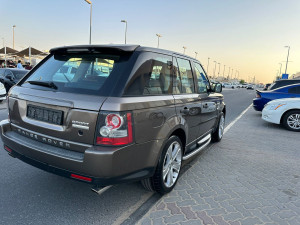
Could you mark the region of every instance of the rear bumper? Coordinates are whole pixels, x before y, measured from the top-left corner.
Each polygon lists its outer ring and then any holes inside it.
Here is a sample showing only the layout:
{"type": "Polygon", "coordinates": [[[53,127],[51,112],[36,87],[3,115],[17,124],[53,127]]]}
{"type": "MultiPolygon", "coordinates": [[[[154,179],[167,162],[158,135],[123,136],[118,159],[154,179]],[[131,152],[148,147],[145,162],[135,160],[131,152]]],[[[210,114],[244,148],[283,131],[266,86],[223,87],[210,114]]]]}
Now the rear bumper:
{"type": "Polygon", "coordinates": [[[29,164],[49,172],[57,174],[65,177],[77,179],[78,175],[89,178],[81,181],[104,186],[119,183],[140,180],[152,176],[155,170],[163,140],[149,142],[141,144],[134,144],[122,147],[114,147],[92,146],[86,149],[84,153],[76,152],[42,143],[19,134],[11,129],[10,123],[6,120],[1,122],[1,136],[3,143],[10,149],[9,154],[29,164]]]}

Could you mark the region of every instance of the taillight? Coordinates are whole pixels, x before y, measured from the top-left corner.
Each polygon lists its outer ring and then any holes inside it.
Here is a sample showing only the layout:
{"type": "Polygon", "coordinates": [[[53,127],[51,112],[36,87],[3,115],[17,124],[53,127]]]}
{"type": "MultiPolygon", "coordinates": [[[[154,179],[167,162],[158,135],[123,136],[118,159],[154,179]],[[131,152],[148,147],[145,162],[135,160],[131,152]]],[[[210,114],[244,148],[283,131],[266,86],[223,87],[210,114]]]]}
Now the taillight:
{"type": "Polygon", "coordinates": [[[112,146],[120,145],[124,145],[129,144],[133,142],[133,129],[132,114],[129,112],[122,113],[118,113],[100,112],[98,122],[98,126],[96,138],[96,144],[101,145],[114,145],[112,146]]]}
{"type": "Polygon", "coordinates": [[[257,91],[256,96],[256,98],[261,98],[261,96],[257,91]]]}

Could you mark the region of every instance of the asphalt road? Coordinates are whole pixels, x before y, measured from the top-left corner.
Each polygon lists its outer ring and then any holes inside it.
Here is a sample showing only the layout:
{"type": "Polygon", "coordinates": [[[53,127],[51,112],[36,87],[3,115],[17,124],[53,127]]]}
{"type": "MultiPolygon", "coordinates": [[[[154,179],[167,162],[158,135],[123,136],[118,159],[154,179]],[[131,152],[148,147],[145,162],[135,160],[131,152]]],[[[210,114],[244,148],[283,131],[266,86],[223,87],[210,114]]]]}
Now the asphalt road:
{"type": "MultiPolygon", "coordinates": [[[[133,213],[142,205],[146,209],[150,207],[154,204],[158,197],[153,197],[152,193],[145,191],[139,183],[123,184],[114,186],[106,191],[102,194],[98,195],[91,191],[89,185],[48,173],[35,168],[9,156],[3,149],[2,141],[0,139],[0,224],[68,224],[106,224],[121,223],[133,213]]],[[[244,110],[250,105],[255,94],[252,90],[241,89],[239,90],[224,90],[223,92],[227,108],[227,114],[226,123],[227,125],[232,121],[244,110]]],[[[0,120],[7,118],[7,110],[0,107],[0,120]]]]}

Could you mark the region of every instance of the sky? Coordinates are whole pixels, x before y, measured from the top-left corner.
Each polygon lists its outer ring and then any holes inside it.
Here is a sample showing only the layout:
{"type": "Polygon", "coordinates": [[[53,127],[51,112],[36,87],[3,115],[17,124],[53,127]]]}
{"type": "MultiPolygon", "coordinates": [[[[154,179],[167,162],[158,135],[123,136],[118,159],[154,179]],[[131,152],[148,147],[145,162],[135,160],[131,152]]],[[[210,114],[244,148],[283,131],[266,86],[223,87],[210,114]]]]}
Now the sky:
{"type": "MultiPolygon", "coordinates": [[[[92,0],[92,44],[124,44],[125,24],[119,21],[124,20],[128,21],[127,44],[136,44],[153,47],[157,47],[157,33],[161,34],[160,43],[161,48],[183,53],[183,46],[186,46],[186,54],[195,58],[195,52],[199,52],[197,57],[207,71],[208,57],[209,59],[208,75],[213,75],[216,60],[216,74],[223,75],[224,65],[225,69],[224,75],[228,76],[229,66],[231,75],[233,70],[233,76],[239,74],[239,78],[249,81],[255,76],[255,80],[264,83],[272,82],[279,73],[281,62],[282,66],[281,73],[285,72],[288,49],[283,46],[290,46],[289,61],[287,71],[290,76],[300,72],[300,0],[294,0],[158,0],[146,1],[140,0],[92,0]]],[[[16,24],[15,33],[15,47],[18,51],[31,46],[41,50],[48,50],[54,47],[66,45],[88,44],[89,40],[90,10],[90,5],[83,0],[53,0],[49,1],[33,0],[0,0],[0,47],[4,39],[4,45],[12,48],[12,26],[16,24]]]]}

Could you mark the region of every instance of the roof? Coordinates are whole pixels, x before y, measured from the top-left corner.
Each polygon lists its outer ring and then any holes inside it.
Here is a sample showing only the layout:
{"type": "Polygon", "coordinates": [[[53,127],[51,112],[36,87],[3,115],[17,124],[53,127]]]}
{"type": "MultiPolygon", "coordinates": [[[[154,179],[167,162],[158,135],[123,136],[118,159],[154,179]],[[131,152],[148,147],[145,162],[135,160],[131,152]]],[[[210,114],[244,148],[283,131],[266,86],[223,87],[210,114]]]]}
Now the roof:
{"type": "MultiPolygon", "coordinates": [[[[14,54],[21,57],[25,56],[29,56],[29,47],[27,48],[22,50],[22,51],[16,53],[14,54]]],[[[43,54],[43,52],[32,47],[30,47],[31,55],[38,55],[43,54]]]]}
{"type": "Polygon", "coordinates": [[[28,70],[22,69],[12,68],[6,67],[8,68],[0,68],[0,70],[5,70],[18,71],[27,71],[28,73],[28,70]]]}
{"type": "Polygon", "coordinates": [[[50,53],[57,52],[66,52],[64,51],[76,52],[78,49],[78,52],[87,51],[93,52],[101,49],[108,50],[114,50],[126,52],[131,52],[135,50],[140,45],[75,45],[71,46],[64,46],[50,49],[50,53]]]}
{"type": "Polygon", "coordinates": [[[82,45],[64,46],[50,49],[50,53],[57,52],[80,52],[85,51],[94,52],[101,49],[104,50],[113,50],[126,52],[141,51],[147,51],[165,54],[169,54],[171,55],[175,54],[179,56],[188,57],[186,58],[195,59],[191,57],[177,52],[167,50],[158,48],[146,47],[138,45],[127,45],[121,44],[123,45],[82,45]]]}
{"type": "MultiPolygon", "coordinates": [[[[6,54],[11,54],[19,52],[18,51],[8,47],[6,47],[6,54]]],[[[5,54],[5,47],[4,47],[0,49],[0,54],[5,54]]]]}

